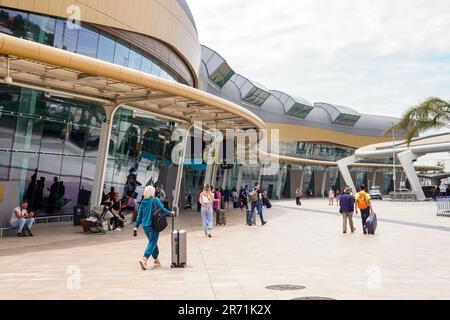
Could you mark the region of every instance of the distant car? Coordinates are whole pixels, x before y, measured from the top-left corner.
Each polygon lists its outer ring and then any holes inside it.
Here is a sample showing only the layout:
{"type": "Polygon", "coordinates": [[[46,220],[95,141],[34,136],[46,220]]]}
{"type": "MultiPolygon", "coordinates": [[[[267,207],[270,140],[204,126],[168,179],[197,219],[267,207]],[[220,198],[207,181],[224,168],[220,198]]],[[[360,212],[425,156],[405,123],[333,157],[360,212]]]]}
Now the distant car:
{"type": "Polygon", "coordinates": [[[373,199],[377,199],[382,200],[383,194],[382,196],[381,188],[378,186],[372,186],[369,192],[371,198],[373,199]]]}

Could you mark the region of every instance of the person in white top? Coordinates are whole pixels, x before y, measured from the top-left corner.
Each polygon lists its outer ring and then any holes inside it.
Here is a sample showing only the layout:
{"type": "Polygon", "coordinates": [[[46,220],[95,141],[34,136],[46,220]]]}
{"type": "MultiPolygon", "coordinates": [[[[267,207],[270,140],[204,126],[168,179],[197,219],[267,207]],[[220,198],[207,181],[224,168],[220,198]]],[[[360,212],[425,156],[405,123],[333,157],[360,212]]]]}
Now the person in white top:
{"type": "Polygon", "coordinates": [[[32,212],[28,212],[28,202],[26,201],[22,201],[22,203],[20,207],[15,208],[13,213],[11,217],[10,223],[11,227],[15,229],[17,228],[17,236],[19,237],[24,237],[23,230],[25,226],[28,229],[30,237],[34,235],[31,232],[32,227],[34,223],[34,217],[33,219],[34,213],[32,212]]]}

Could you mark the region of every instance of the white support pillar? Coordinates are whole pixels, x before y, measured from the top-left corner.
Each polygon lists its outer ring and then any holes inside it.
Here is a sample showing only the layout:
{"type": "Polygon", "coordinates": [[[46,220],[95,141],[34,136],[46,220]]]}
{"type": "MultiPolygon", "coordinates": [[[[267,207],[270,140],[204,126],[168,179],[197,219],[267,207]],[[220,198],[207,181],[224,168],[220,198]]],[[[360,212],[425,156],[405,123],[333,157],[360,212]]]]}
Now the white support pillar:
{"type": "Polygon", "coordinates": [[[108,158],[110,141],[112,129],[114,112],[116,109],[116,105],[105,105],[104,107],[106,115],[106,118],[102,125],[97,158],[96,162],[96,166],[94,178],[93,188],[90,201],[90,209],[91,209],[101,204],[103,189],[105,178],[105,174],[108,158]]]}
{"type": "Polygon", "coordinates": [[[326,188],[326,184],[327,180],[328,172],[326,169],[322,178],[321,193],[320,192],[321,197],[323,197],[325,193],[326,188]]]}
{"type": "Polygon", "coordinates": [[[219,166],[217,165],[219,164],[214,163],[213,166],[211,180],[210,185],[214,187],[218,187],[216,186],[215,186],[217,178],[217,174],[219,166]]]}
{"type": "Polygon", "coordinates": [[[304,168],[301,173],[300,182],[300,190],[303,194],[304,189],[303,191],[304,185],[304,168]]]}
{"type": "Polygon", "coordinates": [[[337,161],[337,164],[340,172],[347,186],[351,187],[354,192],[357,192],[356,188],[350,173],[349,166],[350,165],[358,161],[357,157],[353,155],[344,159],[337,161]]]}
{"type": "Polygon", "coordinates": [[[281,198],[281,194],[283,175],[283,171],[284,171],[282,166],[280,166],[280,168],[278,172],[277,179],[277,183],[275,193],[275,199],[280,200],[281,198]]]}
{"type": "Polygon", "coordinates": [[[209,185],[211,184],[211,180],[213,171],[214,164],[208,164],[206,170],[205,174],[204,185],[209,185]]]}
{"type": "Polygon", "coordinates": [[[258,177],[257,181],[261,184],[262,177],[262,173],[264,169],[264,166],[263,165],[258,168],[259,172],[258,173],[258,177]]]}
{"type": "Polygon", "coordinates": [[[371,187],[376,185],[377,181],[377,172],[375,168],[374,171],[372,175],[372,179],[371,184],[369,187],[369,191],[371,187]]]}
{"type": "Polygon", "coordinates": [[[243,171],[244,167],[243,165],[239,165],[238,175],[236,187],[238,189],[238,193],[242,187],[243,171]]]}
{"type": "Polygon", "coordinates": [[[224,191],[227,187],[228,181],[228,177],[229,171],[230,170],[226,169],[224,171],[223,179],[222,188],[224,191]]]}
{"type": "Polygon", "coordinates": [[[411,185],[412,190],[416,195],[416,200],[421,201],[427,200],[424,193],[419,179],[416,172],[413,161],[419,157],[410,150],[408,150],[398,154],[398,157],[403,168],[405,174],[411,185]]]}

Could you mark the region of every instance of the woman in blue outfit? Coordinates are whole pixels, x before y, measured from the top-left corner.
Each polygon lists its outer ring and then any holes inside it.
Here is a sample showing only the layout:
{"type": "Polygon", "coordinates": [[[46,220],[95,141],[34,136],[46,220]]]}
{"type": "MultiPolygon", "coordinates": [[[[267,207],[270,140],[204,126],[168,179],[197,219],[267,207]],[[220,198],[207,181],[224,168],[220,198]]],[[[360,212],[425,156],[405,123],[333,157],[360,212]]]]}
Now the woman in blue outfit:
{"type": "Polygon", "coordinates": [[[211,234],[213,227],[213,206],[215,199],[214,194],[213,194],[209,185],[205,185],[203,192],[199,195],[199,201],[201,205],[202,225],[205,232],[205,236],[212,238],[211,234]]]}
{"type": "Polygon", "coordinates": [[[174,215],[176,213],[171,212],[164,208],[163,204],[159,198],[155,197],[155,188],[152,186],[147,186],[144,191],[144,199],[141,203],[139,209],[137,218],[133,232],[135,237],[137,235],[137,231],[140,225],[142,224],[144,232],[148,238],[149,242],[143,257],[139,262],[140,265],[143,270],[147,270],[148,259],[152,256],[154,260],[154,267],[160,267],[161,264],[158,258],[159,254],[159,250],[157,244],[159,237],[159,232],[154,231],[152,227],[152,214],[154,210],[154,201],[156,201],[156,206],[163,211],[165,215],[170,216],[174,215]]]}

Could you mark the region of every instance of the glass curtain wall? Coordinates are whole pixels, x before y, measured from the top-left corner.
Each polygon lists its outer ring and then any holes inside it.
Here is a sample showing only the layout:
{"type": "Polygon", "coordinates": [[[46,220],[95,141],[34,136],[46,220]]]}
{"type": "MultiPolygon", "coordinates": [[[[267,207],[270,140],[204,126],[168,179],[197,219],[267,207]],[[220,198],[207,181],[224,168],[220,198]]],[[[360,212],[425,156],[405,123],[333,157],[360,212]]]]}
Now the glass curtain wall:
{"type": "Polygon", "coordinates": [[[19,181],[19,199],[29,199],[31,207],[41,213],[45,212],[50,213],[55,213],[54,203],[49,198],[56,197],[67,200],[58,203],[57,209],[71,208],[77,203],[80,189],[84,189],[90,192],[92,189],[96,158],[99,142],[101,125],[104,118],[103,108],[99,104],[82,101],[34,90],[20,88],[12,86],[0,85],[0,181],[19,181]]]}
{"type": "Polygon", "coordinates": [[[138,49],[123,42],[91,26],[84,24],[80,26],[69,24],[65,20],[57,18],[0,7],[0,32],[14,36],[76,53],[145,72],[168,80],[186,83],[174,71],[167,67],[156,58],[144,53],[138,49]]]}

